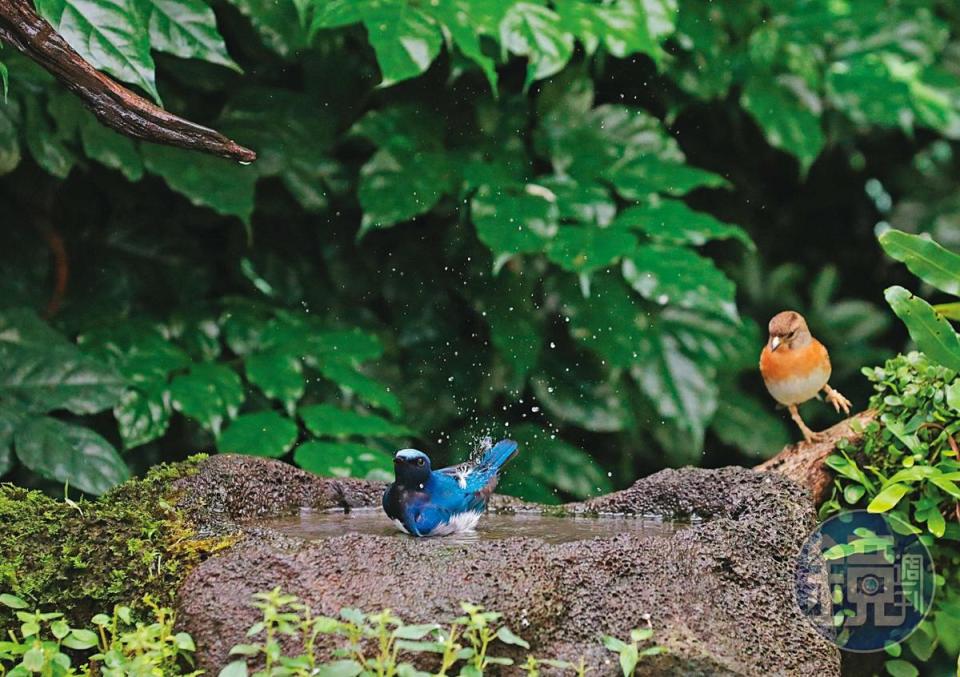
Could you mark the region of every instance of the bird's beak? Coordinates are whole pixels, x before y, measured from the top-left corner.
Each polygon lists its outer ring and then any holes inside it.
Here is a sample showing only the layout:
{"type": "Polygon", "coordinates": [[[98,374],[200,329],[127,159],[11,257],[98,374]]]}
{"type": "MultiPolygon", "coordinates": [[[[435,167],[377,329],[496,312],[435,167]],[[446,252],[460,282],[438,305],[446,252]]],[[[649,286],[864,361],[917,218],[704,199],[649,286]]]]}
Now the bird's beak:
{"type": "Polygon", "coordinates": [[[771,340],[771,351],[776,351],[780,346],[783,340],[778,336],[774,336],[771,340]]]}

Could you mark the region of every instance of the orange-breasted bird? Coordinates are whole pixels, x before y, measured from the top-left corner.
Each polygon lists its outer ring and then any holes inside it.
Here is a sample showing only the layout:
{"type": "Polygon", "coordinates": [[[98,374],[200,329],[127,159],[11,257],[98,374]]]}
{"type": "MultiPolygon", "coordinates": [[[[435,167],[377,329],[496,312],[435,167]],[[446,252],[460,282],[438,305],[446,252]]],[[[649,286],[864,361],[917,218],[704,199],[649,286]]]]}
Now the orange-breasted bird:
{"type": "Polygon", "coordinates": [[[831,373],[831,365],[827,349],[812,336],[804,318],[796,311],[784,311],[773,317],[768,324],[769,337],[760,357],[760,369],[766,387],[774,399],[788,408],[791,416],[802,432],[806,441],[817,441],[823,434],[813,432],[800,417],[797,406],[817,396],[822,389],[827,400],[839,414],[842,409],[845,415],[850,413],[851,402],[828,384],[831,373]]]}

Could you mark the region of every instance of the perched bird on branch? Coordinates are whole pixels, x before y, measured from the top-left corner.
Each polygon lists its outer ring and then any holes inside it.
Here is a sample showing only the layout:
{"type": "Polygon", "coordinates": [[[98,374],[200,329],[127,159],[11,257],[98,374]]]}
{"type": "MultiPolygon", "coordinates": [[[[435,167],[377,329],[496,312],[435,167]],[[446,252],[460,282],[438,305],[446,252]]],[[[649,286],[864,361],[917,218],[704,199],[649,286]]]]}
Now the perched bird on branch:
{"type": "Polygon", "coordinates": [[[396,481],[385,490],[382,501],[384,511],[403,532],[416,536],[441,536],[472,530],[485,510],[489,498],[497,484],[499,470],[518,453],[516,441],[502,440],[485,451],[478,461],[468,462],[436,471],[432,470],[429,457],[421,451],[414,449],[404,449],[397,452],[394,459],[396,481]]]}
{"type": "Polygon", "coordinates": [[[831,373],[831,365],[827,349],[812,336],[805,320],[798,312],[784,311],[773,317],[768,324],[769,337],[760,357],[760,370],[769,393],[780,403],[787,407],[791,416],[802,432],[806,441],[817,441],[823,433],[814,433],[800,417],[797,406],[817,396],[821,390],[825,392],[825,399],[838,411],[849,415],[851,402],[828,384],[831,373]]]}

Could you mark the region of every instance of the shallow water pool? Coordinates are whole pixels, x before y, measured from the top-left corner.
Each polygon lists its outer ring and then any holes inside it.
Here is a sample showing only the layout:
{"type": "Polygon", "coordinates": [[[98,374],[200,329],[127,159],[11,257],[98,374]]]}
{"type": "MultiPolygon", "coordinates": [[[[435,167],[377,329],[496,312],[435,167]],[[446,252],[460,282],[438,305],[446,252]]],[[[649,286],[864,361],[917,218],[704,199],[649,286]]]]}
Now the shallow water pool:
{"type": "MultiPolygon", "coordinates": [[[[517,537],[537,538],[553,544],[605,537],[611,537],[622,533],[641,534],[654,537],[669,535],[690,524],[670,521],[655,517],[630,516],[574,517],[559,517],[530,513],[488,513],[482,517],[475,531],[435,538],[449,544],[463,544],[517,537]]],[[[257,522],[256,526],[268,528],[288,536],[313,541],[354,533],[387,536],[405,537],[379,509],[356,509],[348,513],[340,511],[302,511],[296,515],[257,522]]]]}

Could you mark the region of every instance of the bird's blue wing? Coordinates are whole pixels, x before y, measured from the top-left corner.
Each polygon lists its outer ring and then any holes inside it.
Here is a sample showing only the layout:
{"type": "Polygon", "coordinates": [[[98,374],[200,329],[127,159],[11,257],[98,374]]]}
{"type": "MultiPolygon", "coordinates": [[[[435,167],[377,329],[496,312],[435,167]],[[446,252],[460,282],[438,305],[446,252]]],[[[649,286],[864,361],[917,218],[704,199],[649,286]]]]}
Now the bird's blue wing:
{"type": "Polygon", "coordinates": [[[466,477],[466,488],[468,492],[485,494],[484,501],[495,488],[496,480],[499,470],[517,454],[517,443],[511,440],[504,439],[497,443],[485,453],[466,477]]]}

